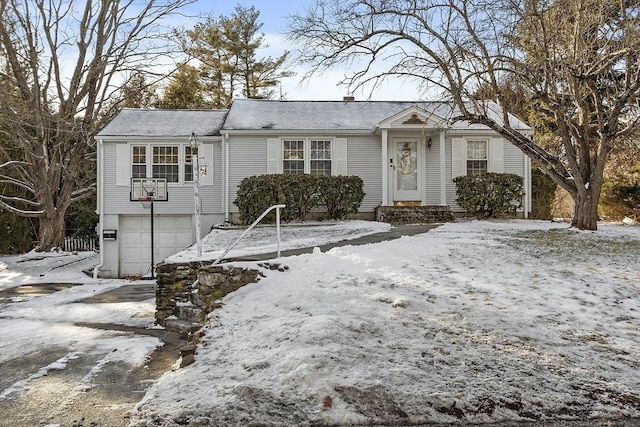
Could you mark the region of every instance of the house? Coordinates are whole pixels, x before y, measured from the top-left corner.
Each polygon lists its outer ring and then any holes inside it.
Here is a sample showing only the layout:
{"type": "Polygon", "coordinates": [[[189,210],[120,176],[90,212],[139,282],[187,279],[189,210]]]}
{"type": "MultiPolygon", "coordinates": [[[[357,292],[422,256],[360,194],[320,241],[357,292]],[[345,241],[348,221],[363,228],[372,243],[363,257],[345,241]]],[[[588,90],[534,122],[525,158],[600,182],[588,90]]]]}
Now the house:
{"type": "MultiPolygon", "coordinates": [[[[531,161],[518,149],[485,126],[451,121],[455,114],[450,104],[445,102],[329,101],[279,101],[239,99],[234,101],[229,110],[147,110],[125,109],[98,134],[98,212],[100,216],[101,264],[99,268],[101,278],[147,274],[152,264],[189,246],[195,241],[194,178],[199,176],[202,234],[206,234],[212,225],[226,221],[237,222],[237,210],[233,203],[238,183],[247,176],[276,173],[306,173],[340,175],[358,175],[363,179],[365,196],[359,212],[372,218],[377,207],[400,205],[447,206],[454,212],[464,212],[456,203],[456,189],[452,178],[469,173],[508,172],[524,176],[526,194],[521,214],[526,217],[531,208],[531,161]],[[193,132],[199,143],[198,158],[200,175],[194,175],[190,138],[193,132]],[[155,198],[153,204],[146,200],[148,189],[155,198]],[[158,183],[143,179],[159,178],[158,183]],[[151,246],[151,227],[155,241],[151,246]],[[149,206],[154,210],[152,222],[149,206]]],[[[530,133],[530,128],[512,116],[512,127],[530,133]]],[[[498,118],[499,106],[491,104],[498,118]]]]}

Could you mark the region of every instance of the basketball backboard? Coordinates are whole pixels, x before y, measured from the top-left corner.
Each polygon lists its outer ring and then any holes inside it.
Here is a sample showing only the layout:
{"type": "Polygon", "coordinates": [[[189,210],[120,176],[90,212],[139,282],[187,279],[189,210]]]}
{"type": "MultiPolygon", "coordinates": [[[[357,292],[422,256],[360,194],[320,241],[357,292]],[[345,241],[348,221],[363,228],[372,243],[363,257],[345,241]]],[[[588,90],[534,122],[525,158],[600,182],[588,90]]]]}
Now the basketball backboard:
{"type": "Polygon", "coordinates": [[[165,178],[132,178],[131,182],[130,201],[139,201],[143,199],[153,198],[154,201],[168,201],[167,182],[165,178]]]}

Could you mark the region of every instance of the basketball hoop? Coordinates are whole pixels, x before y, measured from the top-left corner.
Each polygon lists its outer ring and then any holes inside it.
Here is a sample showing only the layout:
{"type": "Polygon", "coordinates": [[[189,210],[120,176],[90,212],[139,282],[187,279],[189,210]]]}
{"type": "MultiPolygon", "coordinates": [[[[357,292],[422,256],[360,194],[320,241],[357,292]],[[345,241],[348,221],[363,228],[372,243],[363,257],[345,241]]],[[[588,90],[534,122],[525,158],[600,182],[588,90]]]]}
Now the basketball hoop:
{"type": "Polygon", "coordinates": [[[142,198],[141,196],[138,200],[145,209],[146,209],[150,208],[154,200],[154,197],[152,196],[143,196],[142,198]]]}

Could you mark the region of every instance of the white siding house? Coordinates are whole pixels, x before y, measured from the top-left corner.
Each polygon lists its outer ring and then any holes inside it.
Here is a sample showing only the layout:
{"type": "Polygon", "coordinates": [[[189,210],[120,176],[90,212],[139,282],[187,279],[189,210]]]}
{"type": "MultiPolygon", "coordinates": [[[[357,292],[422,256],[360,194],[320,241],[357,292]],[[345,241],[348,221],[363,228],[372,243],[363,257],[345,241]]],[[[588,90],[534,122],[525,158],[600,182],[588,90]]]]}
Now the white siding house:
{"type": "MultiPolygon", "coordinates": [[[[313,173],[337,175],[359,175],[363,180],[366,195],[359,211],[372,218],[376,207],[406,204],[429,206],[449,206],[453,212],[464,212],[456,203],[454,177],[470,173],[493,172],[515,173],[524,177],[526,194],[522,213],[526,217],[531,207],[530,160],[515,147],[484,126],[450,121],[456,115],[450,104],[437,102],[276,101],[258,100],[235,100],[229,110],[143,110],[125,109],[98,134],[98,211],[100,216],[101,255],[100,276],[107,277],[148,274],[151,267],[151,222],[149,209],[143,207],[132,187],[132,178],[167,178],[167,200],[154,202],[154,264],[195,242],[194,189],[189,140],[193,132],[200,142],[198,157],[201,165],[200,192],[202,199],[202,234],[206,234],[212,225],[226,221],[237,222],[237,209],[234,204],[237,186],[244,177],[273,173],[313,173]]],[[[513,117],[511,126],[526,133],[531,129],[513,117]]]]}
{"type": "Polygon", "coordinates": [[[152,261],[151,242],[151,221],[150,208],[143,205],[132,192],[132,177],[166,178],[166,201],[153,202],[154,220],[153,259],[155,263],[191,245],[195,241],[193,173],[189,139],[192,132],[197,135],[200,143],[199,156],[202,173],[200,179],[200,193],[202,197],[202,228],[207,231],[220,217],[223,210],[223,183],[222,140],[219,132],[228,110],[147,110],[125,109],[97,135],[98,147],[98,207],[101,262],[99,268],[100,277],[116,277],[150,274],[152,261]]]}

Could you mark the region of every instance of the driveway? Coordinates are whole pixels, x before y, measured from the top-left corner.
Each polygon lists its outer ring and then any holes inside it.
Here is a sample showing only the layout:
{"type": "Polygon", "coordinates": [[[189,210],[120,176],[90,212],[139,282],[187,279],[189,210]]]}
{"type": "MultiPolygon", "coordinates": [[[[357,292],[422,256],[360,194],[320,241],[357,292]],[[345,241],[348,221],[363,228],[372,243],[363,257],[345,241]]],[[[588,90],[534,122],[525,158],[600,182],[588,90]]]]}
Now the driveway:
{"type": "MultiPolygon", "coordinates": [[[[71,323],[64,319],[58,322],[39,322],[28,308],[17,309],[20,305],[30,304],[34,307],[48,298],[54,300],[59,293],[73,290],[73,286],[56,283],[28,285],[0,291],[0,336],[19,333],[25,338],[33,334],[33,342],[25,346],[25,340],[3,339],[2,356],[0,360],[0,425],[13,426],[124,426],[128,425],[128,414],[140,400],[151,383],[174,365],[179,356],[179,348],[186,344],[186,336],[160,329],[88,321],[71,323]],[[75,333],[78,339],[47,340],[47,333],[29,327],[42,327],[45,323],[52,336],[64,336],[75,333]],[[154,350],[141,358],[140,351],[150,346],[154,350]],[[25,329],[18,332],[8,329],[16,326],[25,329]],[[6,345],[10,340],[16,345],[6,345]]],[[[155,297],[154,283],[142,283],[119,287],[67,304],[66,312],[101,310],[129,303],[140,304],[155,297]]]]}

